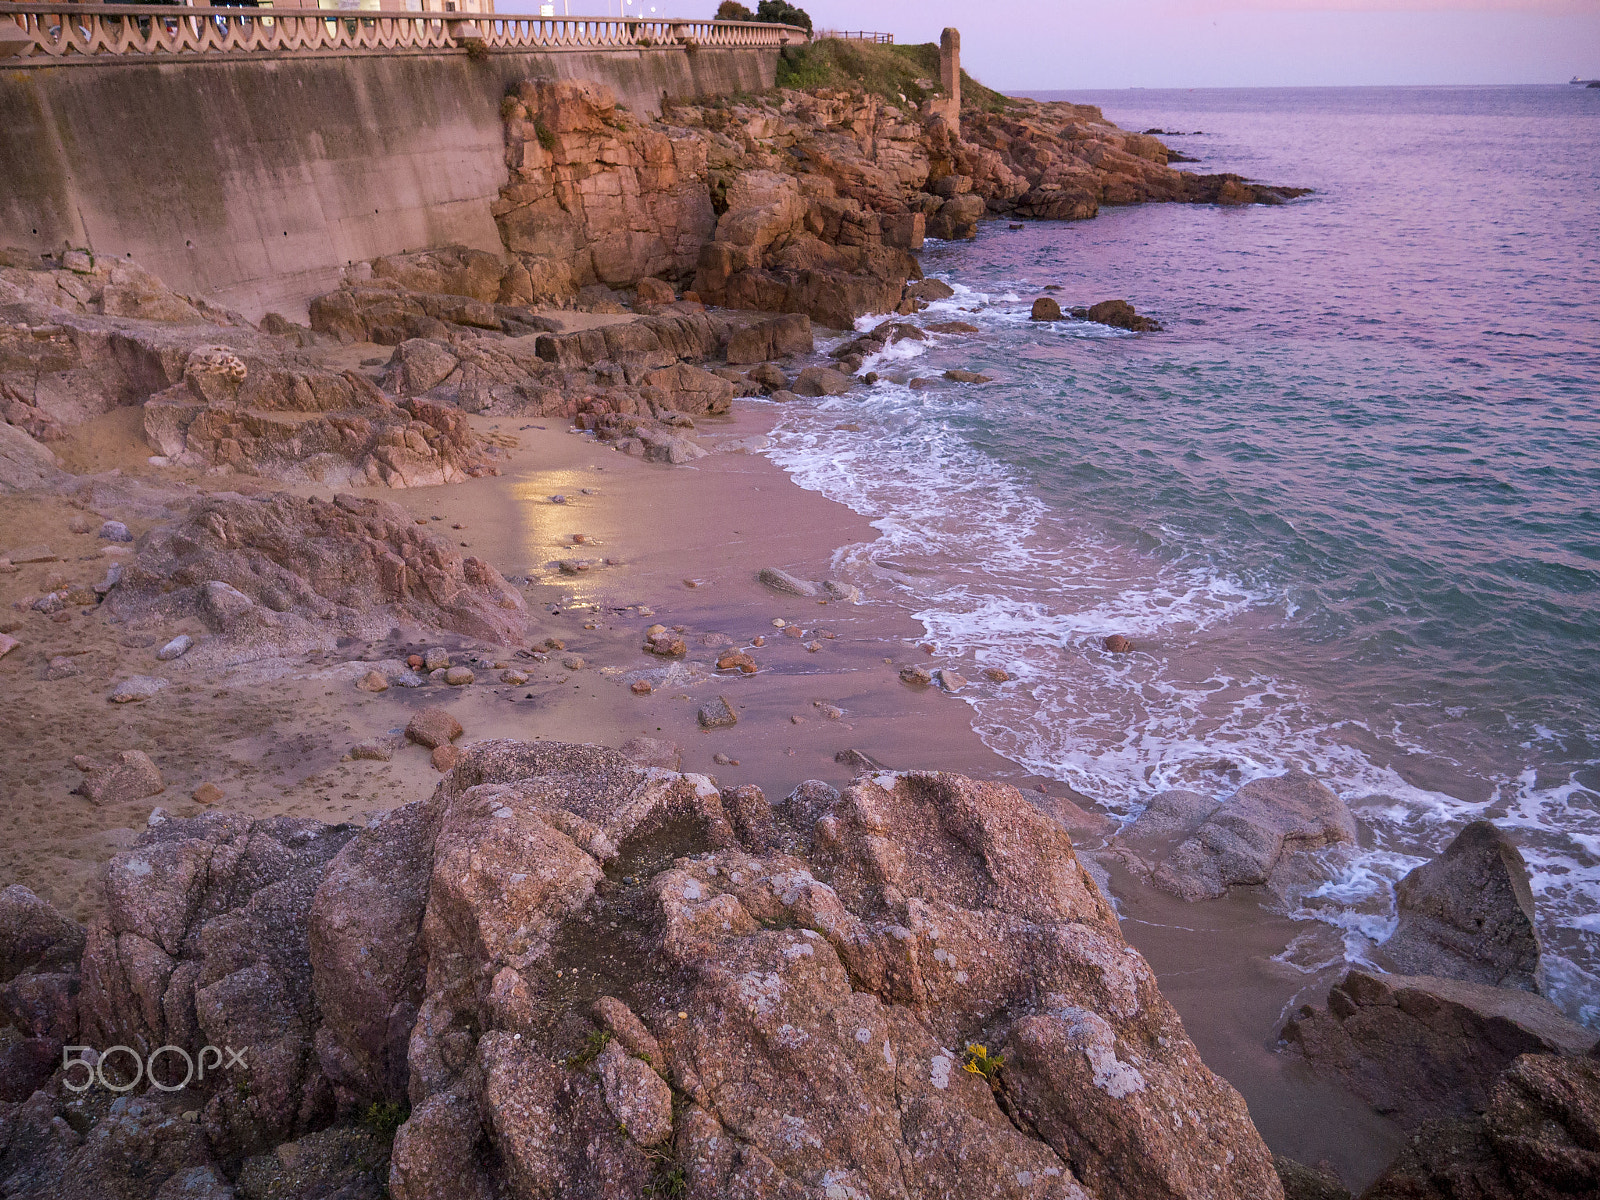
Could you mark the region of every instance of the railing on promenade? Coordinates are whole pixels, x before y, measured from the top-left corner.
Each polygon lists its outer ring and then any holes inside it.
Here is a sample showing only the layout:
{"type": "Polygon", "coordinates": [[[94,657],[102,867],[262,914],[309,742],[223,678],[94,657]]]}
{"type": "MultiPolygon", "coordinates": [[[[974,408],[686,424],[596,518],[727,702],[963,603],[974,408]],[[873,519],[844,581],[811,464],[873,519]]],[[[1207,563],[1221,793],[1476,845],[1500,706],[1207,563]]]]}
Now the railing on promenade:
{"type": "Polygon", "coordinates": [[[619,50],[677,46],[695,48],[775,48],[807,41],[807,32],[796,27],[763,23],[656,20],[494,13],[421,12],[381,9],[338,10],[309,7],[190,7],[170,4],[20,3],[0,2],[0,64],[7,66],[57,64],[118,57],[183,58],[214,55],[374,52],[462,48],[560,50],[619,50]]]}
{"type": "Polygon", "coordinates": [[[869,31],[844,31],[826,30],[817,32],[814,36],[818,39],[830,39],[860,41],[878,44],[894,44],[894,35],[890,33],[869,31]]]}

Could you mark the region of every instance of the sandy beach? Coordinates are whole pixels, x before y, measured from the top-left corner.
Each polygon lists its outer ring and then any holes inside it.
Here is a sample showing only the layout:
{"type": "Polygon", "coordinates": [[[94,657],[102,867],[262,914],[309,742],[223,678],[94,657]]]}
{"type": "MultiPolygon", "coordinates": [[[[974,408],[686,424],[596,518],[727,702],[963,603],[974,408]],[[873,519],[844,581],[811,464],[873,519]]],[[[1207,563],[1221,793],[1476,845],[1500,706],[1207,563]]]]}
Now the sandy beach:
{"type": "MultiPolygon", "coordinates": [[[[356,742],[398,734],[418,708],[442,703],[466,728],[461,745],[498,737],[618,746],[637,736],[681,746],[683,771],[706,773],[722,787],[754,782],[775,797],[812,778],[843,788],[857,772],[847,750],[892,769],[943,770],[1011,783],[1068,829],[1116,898],[1126,938],[1144,954],[1209,1064],[1242,1091],[1269,1146],[1304,1162],[1331,1161],[1348,1179],[1370,1178],[1392,1157],[1399,1136],[1362,1104],[1272,1049],[1284,1014],[1326,990],[1337,969],[1309,975],[1273,960],[1305,926],[1267,914],[1257,897],[1240,894],[1198,910],[1146,888],[1094,851],[1116,825],[1057,782],[1032,775],[982,745],[961,695],[901,681],[902,666],[938,664],[938,650],[889,595],[864,595],[859,603],[786,597],[757,581],[764,566],[823,579],[840,549],[875,540],[876,531],[847,509],[799,487],[756,449],[782,410],[771,402],[739,401],[729,416],[699,422],[702,442],[741,445],[681,468],[641,462],[555,421],[472,420],[479,430],[517,439],[502,474],[443,488],[372,489],[522,583],[530,611],[542,662],[510,648],[409,631],[293,667],[239,668],[215,678],[155,659],[155,649],[187,627],[123,634],[95,609],[58,621],[37,612],[0,624],[52,656],[71,656],[77,673],[40,683],[21,655],[0,660],[0,720],[32,735],[6,759],[4,785],[10,797],[0,872],[83,921],[96,915],[106,859],[131,845],[157,805],[176,817],[216,809],[363,824],[379,813],[428,797],[440,778],[425,749],[399,739],[390,762],[350,760],[356,742]],[[163,771],[165,794],[102,809],[77,796],[73,755],[103,756],[142,747],[163,771]],[[489,661],[473,685],[358,690],[362,674],[440,645],[458,662],[489,661]],[[172,685],[142,704],[110,705],[106,689],[131,673],[164,676],[172,685]],[[689,655],[666,661],[643,651],[643,629],[657,622],[682,631],[689,655]],[[719,695],[731,701],[739,723],[707,731],[696,714],[719,695]],[[753,676],[715,668],[729,647],[744,648],[760,666],[753,676]],[[223,791],[213,807],[190,798],[203,782],[223,791]],[[556,564],[581,558],[597,564],[569,575],[556,564]],[[497,681],[510,668],[528,672],[524,686],[497,681]]],[[[0,497],[0,536],[24,528],[63,553],[59,563],[29,565],[0,578],[0,604],[36,593],[55,577],[87,585],[119,557],[68,526],[75,509],[59,501],[0,497]]],[[[98,469],[142,469],[116,413],[74,439],[62,458],[98,469]]],[[[355,347],[342,354],[356,361],[382,349],[355,347]]],[[[962,691],[1008,686],[977,678],[962,691]]],[[[281,490],[249,481],[248,492],[281,490]]]]}

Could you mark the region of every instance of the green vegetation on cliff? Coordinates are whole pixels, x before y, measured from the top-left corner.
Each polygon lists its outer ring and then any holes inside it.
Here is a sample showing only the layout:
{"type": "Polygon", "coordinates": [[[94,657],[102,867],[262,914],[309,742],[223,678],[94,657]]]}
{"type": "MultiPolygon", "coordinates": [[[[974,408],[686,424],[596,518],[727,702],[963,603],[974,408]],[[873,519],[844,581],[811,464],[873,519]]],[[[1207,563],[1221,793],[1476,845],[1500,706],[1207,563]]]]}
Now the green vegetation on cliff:
{"type": "MultiPolygon", "coordinates": [[[[809,90],[820,88],[857,89],[877,94],[891,101],[916,105],[938,93],[940,54],[938,44],[887,45],[822,37],[804,46],[784,48],[777,67],[778,87],[809,90]]],[[[1011,99],[978,83],[962,71],[963,106],[986,111],[1000,111],[1012,106],[1011,99]]]]}

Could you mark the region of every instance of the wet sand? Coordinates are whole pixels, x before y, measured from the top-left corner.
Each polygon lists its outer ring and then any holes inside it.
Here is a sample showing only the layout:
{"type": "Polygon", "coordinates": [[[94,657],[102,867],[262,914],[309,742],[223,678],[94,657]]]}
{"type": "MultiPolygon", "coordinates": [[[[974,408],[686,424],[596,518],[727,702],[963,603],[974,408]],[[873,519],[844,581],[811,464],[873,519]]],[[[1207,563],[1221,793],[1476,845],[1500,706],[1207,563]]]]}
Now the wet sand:
{"type": "MultiPolygon", "coordinates": [[[[0,575],[0,624],[25,644],[0,662],[0,723],[13,732],[1,757],[0,880],[23,883],[81,918],[94,912],[102,863],[134,838],[157,804],[178,816],[202,811],[190,794],[204,780],[222,788],[220,808],[350,821],[427,796],[439,777],[421,748],[403,745],[389,762],[347,760],[354,742],[401,729],[419,706],[445,703],[466,728],[463,743],[496,736],[619,744],[635,735],[666,739],[683,747],[683,768],[781,796],[807,778],[844,786],[855,772],[834,757],[852,748],[892,768],[944,769],[1014,783],[1048,811],[1073,815],[1070,791],[990,752],[972,730],[962,696],[900,682],[901,666],[940,664],[922,648],[922,628],[886,594],[826,603],[774,593],[755,579],[762,566],[821,580],[840,548],[876,538],[863,518],[797,485],[760,453],[725,451],[680,468],[639,462],[551,420],[472,418],[481,430],[517,438],[502,474],[448,487],[366,493],[399,504],[524,585],[536,639],[563,643],[539,664],[506,648],[410,631],[281,673],[244,670],[211,677],[155,659],[155,649],[185,626],[129,635],[97,609],[71,609],[65,622],[12,607],[53,581],[93,583],[111,560],[93,533],[70,533],[71,506],[60,500],[0,496],[0,546],[47,542],[67,560],[0,575]],[[360,692],[353,685],[371,662],[391,662],[430,645],[528,671],[526,686],[498,683],[499,669],[480,669],[475,685],[360,692]],[[102,809],[71,793],[79,779],[72,755],[103,756],[143,748],[163,771],[168,791],[149,800],[102,809]],[[104,699],[111,683],[134,673],[167,676],[173,684],[146,703],[117,706],[104,699]],[[642,651],[642,629],[656,622],[684,629],[688,658],[664,661],[642,651]],[[747,649],[761,668],[754,676],[715,671],[715,659],[728,643],[747,649]],[[704,731],[697,709],[721,694],[738,712],[735,727],[704,731]],[[46,660],[70,653],[80,673],[51,681],[40,678],[46,660]],[[614,560],[570,576],[554,564],[576,558],[614,560]],[[629,690],[640,677],[655,685],[649,696],[629,690]]],[[[1251,894],[1191,907],[1146,888],[1111,864],[1108,877],[1129,941],[1146,955],[1209,1065],[1240,1089],[1271,1148],[1309,1163],[1328,1160],[1352,1187],[1369,1182],[1399,1145],[1394,1125],[1273,1050],[1276,1029],[1295,1003],[1322,999],[1338,968],[1310,976],[1273,960],[1306,926],[1268,913],[1251,894]]],[[[128,417],[116,412],[67,448],[72,466],[152,475],[126,447],[128,417]]],[[[740,400],[730,417],[699,421],[702,444],[758,444],[779,414],[774,406],[740,400]]],[[[238,479],[199,479],[209,489],[239,487],[238,479]]],[[[1087,855],[1104,840],[1078,827],[1087,855]]],[[[978,678],[966,694],[1001,686],[978,678]]]]}

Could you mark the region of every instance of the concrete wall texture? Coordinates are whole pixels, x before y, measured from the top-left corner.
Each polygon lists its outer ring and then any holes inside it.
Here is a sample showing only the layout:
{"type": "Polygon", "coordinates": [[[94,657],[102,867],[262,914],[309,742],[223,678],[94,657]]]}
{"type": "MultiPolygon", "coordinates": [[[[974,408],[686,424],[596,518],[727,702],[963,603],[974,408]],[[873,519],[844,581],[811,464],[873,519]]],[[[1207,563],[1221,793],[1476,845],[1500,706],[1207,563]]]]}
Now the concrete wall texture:
{"type": "Polygon", "coordinates": [[[659,112],[660,101],[769,89],[775,79],[776,50],[665,47],[614,51],[496,52],[473,60],[463,51],[155,62],[146,60],[0,70],[0,245],[40,251],[87,246],[99,256],[131,257],[178,290],[258,318],[270,310],[303,320],[307,299],[337,286],[346,265],[384,255],[454,244],[501,251],[489,205],[507,179],[499,104],[508,89],[529,78],[594,79],[611,87],[634,112],[659,112]]]}

